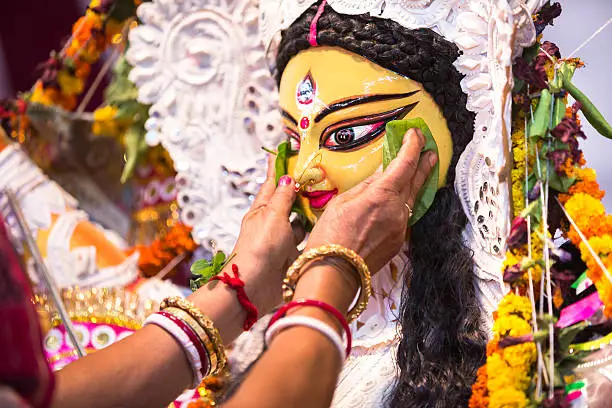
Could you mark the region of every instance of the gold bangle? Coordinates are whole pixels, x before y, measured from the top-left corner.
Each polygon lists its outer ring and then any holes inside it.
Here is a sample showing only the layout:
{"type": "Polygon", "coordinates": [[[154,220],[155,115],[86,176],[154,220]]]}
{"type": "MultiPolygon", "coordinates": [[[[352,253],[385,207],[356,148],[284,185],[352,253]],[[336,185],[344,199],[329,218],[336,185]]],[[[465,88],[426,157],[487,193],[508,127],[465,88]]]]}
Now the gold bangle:
{"type": "Polygon", "coordinates": [[[218,363],[218,359],[217,354],[208,334],[190,314],[181,309],[174,307],[167,307],[163,311],[171,314],[183,321],[196,333],[207,353],[209,361],[208,362],[208,368],[205,377],[210,375],[214,371],[216,371],[218,363]]]}
{"type": "Polygon", "coordinates": [[[225,367],[227,362],[227,358],[224,346],[219,332],[214,326],[214,324],[211,319],[206,316],[192,303],[185,299],[178,297],[170,297],[163,300],[160,306],[160,310],[163,310],[169,307],[173,307],[182,310],[191,316],[204,330],[207,334],[217,358],[217,364],[214,370],[211,370],[210,375],[216,375],[222,372],[225,367]]]}
{"type": "Polygon", "coordinates": [[[285,302],[289,302],[293,297],[297,283],[300,277],[300,272],[306,263],[318,258],[328,256],[337,256],[349,262],[355,269],[359,276],[360,282],[360,290],[357,303],[347,314],[347,319],[350,323],[357,318],[366,308],[372,292],[370,272],[364,260],[354,251],[339,245],[330,244],[308,250],[301,254],[291,266],[288,270],[282,285],[283,297],[285,302]]]}

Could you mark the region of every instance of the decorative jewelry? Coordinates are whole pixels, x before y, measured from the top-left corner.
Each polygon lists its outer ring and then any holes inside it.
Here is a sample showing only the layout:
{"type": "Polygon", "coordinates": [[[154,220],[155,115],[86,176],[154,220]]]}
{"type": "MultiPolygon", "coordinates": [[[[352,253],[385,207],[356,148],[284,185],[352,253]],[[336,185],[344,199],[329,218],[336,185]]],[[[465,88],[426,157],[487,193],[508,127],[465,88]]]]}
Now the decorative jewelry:
{"type": "Polygon", "coordinates": [[[412,208],[410,207],[408,203],[404,202],[405,207],[408,209],[408,217],[409,219],[412,218],[413,212],[412,208]]]}
{"type": "Polygon", "coordinates": [[[181,309],[173,307],[169,307],[160,312],[162,313],[166,313],[184,322],[194,331],[198,338],[198,342],[204,347],[205,353],[204,357],[205,357],[208,364],[206,371],[202,373],[205,377],[209,376],[212,369],[218,365],[218,359],[213,345],[207,333],[192,316],[181,309]]]}
{"type": "Polygon", "coordinates": [[[299,299],[287,303],[278,309],[271,319],[268,325],[268,328],[282,318],[284,318],[287,312],[292,309],[298,307],[304,307],[309,306],[316,307],[329,313],[335,317],[338,320],[346,334],[346,357],[348,357],[352,348],[352,335],[346,319],[338,309],[322,301],[309,299],[299,299]]]}
{"type": "Polygon", "coordinates": [[[344,360],[345,354],[345,349],[340,335],[331,327],[327,324],[315,318],[307,316],[289,316],[277,321],[266,331],[265,340],[266,345],[270,344],[275,335],[287,328],[298,326],[304,326],[315,330],[327,337],[334,345],[337,349],[342,360],[344,360]]]}
{"type": "Polygon", "coordinates": [[[230,288],[235,290],[239,302],[242,307],[247,313],[243,326],[243,331],[248,331],[257,321],[259,314],[257,307],[249,299],[244,288],[245,282],[240,278],[238,266],[236,264],[232,264],[232,269],[234,276],[232,277],[227,273],[215,276],[210,280],[217,280],[222,282],[229,286],[230,288]]]}
{"type": "Polygon", "coordinates": [[[157,313],[171,320],[176,325],[180,327],[188,336],[190,340],[194,345],[198,352],[201,363],[200,371],[203,377],[207,376],[210,367],[209,354],[201,340],[198,332],[196,331],[197,323],[195,325],[193,320],[190,321],[179,317],[176,315],[165,310],[157,313]]]}
{"type": "Polygon", "coordinates": [[[291,266],[288,270],[282,285],[283,295],[285,303],[291,301],[298,281],[300,277],[300,272],[306,263],[318,258],[328,256],[337,256],[346,260],[354,267],[358,274],[360,279],[360,291],[356,302],[352,309],[348,311],[347,318],[350,323],[357,318],[366,308],[372,292],[370,272],[364,260],[354,251],[339,245],[331,244],[308,250],[301,254],[291,266]]]}
{"type": "Polygon", "coordinates": [[[227,362],[227,358],[221,337],[218,331],[214,326],[212,320],[203,314],[194,304],[187,300],[179,297],[170,297],[163,300],[159,309],[163,310],[169,307],[179,308],[188,314],[205,330],[212,345],[212,350],[217,357],[217,365],[213,366],[211,357],[211,371],[209,375],[218,375],[223,369],[227,362]]]}
{"type": "Polygon", "coordinates": [[[168,316],[157,313],[152,315],[151,315],[145,319],[144,325],[153,324],[161,328],[173,337],[177,341],[184,351],[192,370],[193,378],[191,388],[195,388],[200,384],[203,379],[202,370],[202,364],[198,350],[196,346],[188,334],[188,329],[177,324],[175,320],[170,319],[168,316]]]}

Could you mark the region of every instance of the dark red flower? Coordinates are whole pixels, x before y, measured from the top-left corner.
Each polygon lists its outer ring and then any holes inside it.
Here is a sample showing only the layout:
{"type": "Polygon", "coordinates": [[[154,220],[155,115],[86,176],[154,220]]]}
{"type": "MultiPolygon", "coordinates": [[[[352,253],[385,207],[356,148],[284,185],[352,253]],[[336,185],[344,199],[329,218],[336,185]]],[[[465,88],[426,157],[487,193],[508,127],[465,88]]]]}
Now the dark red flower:
{"type": "Polygon", "coordinates": [[[519,280],[522,276],[523,272],[520,267],[520,264],[516,264],[511,266],[507,266],[504,271],[503,276],[503,281],[510,284],[515,282],[519,280]]]}
{"type": "Polygon", "coordinates": [[[528,230],[527,226],[527,222],[525,218],[519,216],[514,219],[512,223],[510,232],[507,241],[508,246],[510,249],[515,248],[524,244],[527,242],[527,234],[528,230]]]}
{"type": "Polygon", "coordinates": [[[551,5],[551,4],[544,5],[540,11],[535,16],[534,22],[536,30],[536,35],[539,35],[544,29],[548,25],[553,25],[553,20],[560,15],[562,11],[560,3],[555,3],[551,5]]]}
{"type": "Polygon", "coordinates": [[[523,93],[517,93],[513,95],[513,103],[515,107],[525,112],[529,112],[530,110],[531,103],[531,99],[527,94],[523,93]]]}
{"type": "Polygon", "coordinates": [[[526,60],[521,57],[517,58],[513,67],[513,72],[514,76],[530,85],[530,91],[531,91],[547,88],[547,78],[545,70],[543,69],[543,65],[529,64],[526,60]]]}
{"type": "Polygon", "coordinates": [[[581,126],[577,122],[575,118],[564,117],[561,121],[551,132],[552,135],[560,141],[564,143],[568,143],[570,139],[574,139],[578,138],[586,139],[585,135],[581,129],[581,126]]]}
{"type": "Polygon", "coordinates": [[[524,335],[515,337],[511,336],[507,336],[500,339],[498,343],[498,346],[503,349],[504,348],[521,344],[535,341],[532,333],[524,335]]]}
{"type": "Polygon", "coordinates": [[[567,401],[565,391],[564,389],[555,389],[552,397],[548,399],[543,402],[543,408],[570,408],[571,406],[570,402],[567,401]]]}

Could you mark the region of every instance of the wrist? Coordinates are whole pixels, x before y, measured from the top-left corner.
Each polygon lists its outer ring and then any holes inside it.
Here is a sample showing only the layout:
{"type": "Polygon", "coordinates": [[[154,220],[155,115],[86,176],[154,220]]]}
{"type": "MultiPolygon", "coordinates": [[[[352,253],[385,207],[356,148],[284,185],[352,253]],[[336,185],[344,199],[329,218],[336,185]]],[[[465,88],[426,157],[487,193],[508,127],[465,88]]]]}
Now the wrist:
{"type": "Polygon", "coordinates": [[[313,261],[304,267],[302,274],[297,284],[293,298],[296,299],[300,298],[320,300],[329,304],[339,310],[342,314],[346,314],[356,295],[359,287],[356,275],[349,263],[339,258],[326,257],[320,260],[313,261]]]}

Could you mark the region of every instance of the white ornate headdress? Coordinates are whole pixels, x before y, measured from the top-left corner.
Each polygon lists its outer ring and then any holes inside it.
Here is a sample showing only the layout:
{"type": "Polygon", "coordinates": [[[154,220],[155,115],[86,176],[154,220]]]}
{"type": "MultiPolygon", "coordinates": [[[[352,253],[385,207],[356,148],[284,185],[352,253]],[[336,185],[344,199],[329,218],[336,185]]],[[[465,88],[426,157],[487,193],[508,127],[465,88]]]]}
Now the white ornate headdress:
{"type": "Polygon", "coordinates": [[[134,67],[129,78],[139,86],[139,101],[151,105],[147,139],[154,143],[160,141],[174,161],[177,172],[178,199],[183,222],[194,227],[193,236],[196,242],[208,246],[213,240],[217,248],[230,252],[239,232],[241,220],[265,176],[266,155],[260,147],[277,145],[282,137],[275,84],[266,66],[264,49],[260,39],[258,25],[259,15],[258,2],[251,0],[154,0],[138,7],[138,16],[142,24],[131,31],[127,59],[134,67]]]}
{"type": "MultiPolygon", "coordinates": [[[[180,180],[185,180],[180,195],[190,200],[183,203],[183,211],[192,209],[197,212],[195,225],[202,227],[203,235],[214,239],[220,224],[239,220],[238,213],[221,206],[231,197],[222,181],[222,163],[238,164],[247,159],[252,167],[259,156],[250,149],[244,156],[236,146],[277,141],[276,91],[265,67],[265,52],[274,56],[279,34],[318,0],[260,0],[261,15],[259,29],[264,45],[257,41],[257,0],[156,0],[140,7],[138,13],[144,25],[132,30],[128,58],[135,66],[131,77],[140,87],[140,101],[153,104],[152,114],[161,116],[161,140],[176,161],[180,180]],[[256,128],[252,133],[242,123],[250,120],[256,128]],[[254,104],[258,110],[249,109],[254,104]]],[[[545,1],[539,0],[328,0],[326,4],[341,14],[369,14],[374,17],[390,19],[409,29],[430,28],[456,44],[463,53],[454,64],[465,77],[460,84],[468,96],[467,108],[476,113],[474,138],[459,160],[455,187],[470,221],[465,236],[475,253],[478,274],[485,279],[498,280],[511,213],[506,168],[510,154],[510,120],[513,58],[535,41],[535,31],[531,16],[545,1]]],[[[201,240],[196,229],[195,238],[201,240]]]]}

